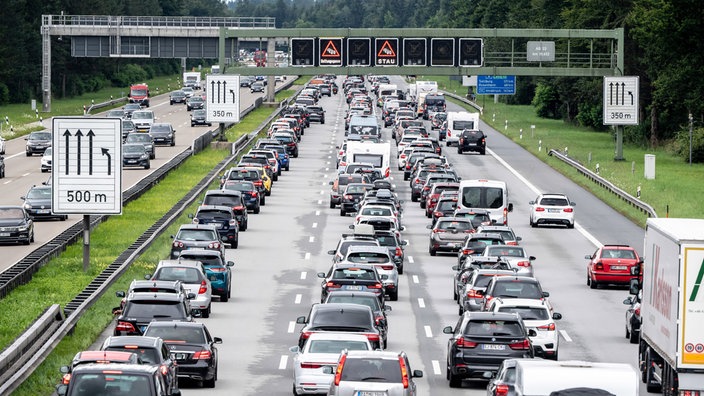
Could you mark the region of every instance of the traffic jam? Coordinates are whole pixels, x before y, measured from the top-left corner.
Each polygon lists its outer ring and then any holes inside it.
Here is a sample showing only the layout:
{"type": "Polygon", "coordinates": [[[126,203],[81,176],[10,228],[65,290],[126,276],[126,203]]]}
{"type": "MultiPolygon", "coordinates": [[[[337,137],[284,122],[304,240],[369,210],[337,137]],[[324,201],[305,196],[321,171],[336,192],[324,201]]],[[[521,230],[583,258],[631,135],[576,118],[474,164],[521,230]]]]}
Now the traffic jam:
{"type": "MultiPolygon", "coordinates": [[[[423,394],[416,383],[430,372],[416,369],[423,363],[403,350],[392,349],[393,302],[398,301],[413,263],[406,253],[409,243],[404,215],[414,212],[427,218],[425,232],[428,258],[452,267],[451,292],[445,293],[456,302],[457,317],[441,328],[446,355],[438,358],[448,388],[485,387],[488,395],[512,395],[538,385],[522,383],[518,371],[528,373],[560,361],[561,317],[533,270],[537,259],[508,224],[513,207],[506,182],[459,174],[444,152],[449,150],[481,160],[487,151],[487,136],[480,130],[478,113],[447,111],[447,100],[432,81],[417,81],[402,89],[384,76],[346,76],[323,75],[313,78],[236,164],[221,176],[219,188],[206,192],[190,223],[181,225],[172,238],[171,252],[143,279],[133,281],[128,290],[118,291],[114,329],[98,351],[82,351],[61,370],[60,395],[106,395],[110,394],[181,395],[181,388],[215,388],[218,380],[218,345],[227,341],[207,328],[213,305],[229,303],[239,267],[232,258],[250,224],[265,209],[279,179],[296,170],[296,159],[310,123],[326,124],[326,111],[319,101],[341,100],[346,106],[344,119],[336,120],[345,131],[335,144],[332,178],[324,182],[327,195],[322,209],[345,220],[336,245],[325,251],[330,261],[326,270],[315,273],[314,303],[296,318],[289,350],[290,391],[295,395],[407,396],[423,394]]],[[[642,259],[632,246],[606,244],[585,256],[586,284],[593,289],[607,285],[628,285],[642,259]]],[[[576,204],[565,193],[538,194],[529,204],[531,228],[574,229],[576,204]]],[[[626,336],[631,343],[638,343],[639,298],[627,299],[626,336]]],[[[565,388],[583,386],[582,375],[565,374],[565,388]]],[[[636,388],[611,392],[615,394],[639,394],[636,388]]]]}

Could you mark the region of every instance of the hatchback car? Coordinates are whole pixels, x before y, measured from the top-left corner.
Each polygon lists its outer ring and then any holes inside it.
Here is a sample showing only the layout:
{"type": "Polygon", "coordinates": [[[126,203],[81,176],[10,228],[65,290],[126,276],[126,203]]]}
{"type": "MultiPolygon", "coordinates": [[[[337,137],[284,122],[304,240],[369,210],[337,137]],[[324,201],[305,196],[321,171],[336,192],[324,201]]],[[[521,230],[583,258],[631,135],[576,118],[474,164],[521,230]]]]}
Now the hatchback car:
{"type": "Polygon", "coordinates": [[[373,350],[369,341],[365,336],[356,334],[332,332],[311,334],[303,348],[296,346],[289,348],[293,355],[293,394],[297,396],[301,395],[325,393],[329,388],[334,376],[332,372],[328,373],[322,372],[326,366],[335,368],[340,354],[343,350],[373,350]]]}
{"type": "Polygon", "coordinates": [[[188,260],[193,260],[201,262],[205,269],[205,273],[211,285],[212,293],[219,296],[221,302],[227,302],[231,296],[232,278],[232,272],[231,268],[235,265],[233,261],[226,261],[217,251],[202,249],[189,249],[181,252],[179,259],[188,260]]]}
{"type": "Polygon", "coordinates": [[[50,172],[52,169],[52,163],[53,151],[52,147],[47,147],[49,148],[46,148],[42,156],[40,163],[40,170],[42,173],[46,172],[50,172]]]}
{"type": "Polygon", "coordinates": [[[122,123],[122,139],[124,140],[130,132],[131,133],[136,132],[136,127],[134,123],[130,120],[123,120],[122,123]]]}
{"type": "Polygon", "coordinates": [[[365,351],[344,351],[339,358],[332,383],[328,392],[328,396],[357,396],[366,395],[415,396],[419,395],[413,378],[421,378],[424,373],[420,370],[412,370],[409,360],[405,352],[365,351]]]}
{"type": "Polygon", "coordinates": [[[122,389],[129,389],[130,395],[161,395],[180,396],[182,392],[163,379],[168,377],[162,373],[162,367],[157,365],[131,364],[109,364],[101,363],[97,364],[79,365],[72,374],[72,381],[67,385],[63,384],[58,386],[55,393],[61,396],[110,395],[118,395],[125,394],[122,389]]]}
{"type": "Polygon", "coordinates": [[[481,254],[473,257],[478,257],[488,259],[499,259],[506,262],[515,270],[518,275],[527,276],[533,276],[533,267],[532,263],[536,258],[527,254],[526,250],[522,247],[510,245],[504,245],[500,244],[486,246],[481,254]]]}
{"type": "Polygon", "coordinates": [[[190,306],[195,309],[199,309],[202,317],[206,318],[210,317],[212,297],[212,286],[207,278],[204,264],[200,261],[176,259],[178,260],[161,260],[157,265],[154,273],[145,277],[151,280],[174,281],[180,281],[187,293],[194,295],[194,298],[189,299],[190,306]]]}
{"type": "Polygon", "coordinates": [[[34,223],[31,217],[23,207],[19,206],[0,206],[0,243],[21,243],[28,245],[34,241],[34,223]]]}
{"type": "Polygon", "coordinates": [[[238,222],[239,231],[246,231],[248,227],[248,214],[244,196],[245,195],[242,191],[232,190],[207,190],[201,204],[204,205],[221,205],[231,207],[238,222]]]}
{"type": "Polygon", "coordinates": [[[25,138],[26,142],[26,156],[31,156],[35,154],[43,154],[46,149],[52,145],[52,133],[49,131],[35,131],[37,132],[32,132],[25,138]]]}
{"type": "Polygon", "coordinates": [[[150,156],[143,144],[135,143],[127,143],[122,145],[122,153],[123,167],[140,167],[146,169],[150,169],[150,156]]]}
{"type": "Polygon", "coordinates": [[[207,117],[206,110],[204,109],[195,109],[191,114],[190,119],[190,123],[191,127],[193,127],[197,125],[203,125],[212,126],[211,122],[207,121],[207,117]]]}
{"type": "Polygon", "coordinates": [[[549,293],[542,290],[540,283],[536,278],[521,276],[511,276],[509,277],[493,277],[490,281],[483,295],[482,304],[482,310],[488,310],[492,299],[497,298],[508,299],[512,298],[531,299],[545,301],[549,297],[549,293]]]}
{"type": "Polygon", "coordinates": [[[631,269],[636,266],[640,266],[643,261],[639,256],[635,249],[627,245],[604,245],[596,250],[593,254],[586,255],[585,259],[589,260],[587,266],[587,284],[590,288],[595,289],[602,285],[612,284],[619,285],[628,285],[631,279],[637,279],[637,275],[631,275],[631,269]]]}
{"type": "Polygon", "coordinates": [[[99,363],[102,364],[144,364],[137,354],[131,352],[113,351],[94,351],[90,350],[78,352],[74,357],[70,365],[62,366],[60,368],[60,372],[63,373],[62,380],[62,384],[66,385],[70,383],[72,371],[77,367],[82,365],[99,363]]]}
{"type": "Polygon", "coordinates": [[[242,197],[247,210],[247,211],[251,211],[255,214],[260,213],[260,208],[263,198],[260,193],[259,190],[253,181],[241,180],[227,180],[222,186],[223,191],[237,191],[242,193],[242,197]]]}
{"type": "Polygon", "coordinates": [[[530,216],[529,223],[531,227],[535,227],[539,225],[545,224],[564,225],[568,228],[574,228],[574,209],[575,203],[569,200],[567,196],[563,194],[540,194],[535,200],[529,202],[530,208],[530,216]]]}
{"type": "Polygon", "coordinates": [[[332,331],[359,334],[365,336],[369,341],[374,349],[378,349],[385,348],[379,329],[377,327],[371,308],[365,305],[345,303],[330,303],[326,304],[315,304],[312,306],[308,316],[301,316],[296,319],[296,323],[304,325],[300,332],[298,346],[303,348],[311,334],[322,332],[328,332],[332,331]]]}
{"type": "Polygon", "coordinates": [[[194,314],[199,315],[199,311],[191,309],[189,297],[195,296],[191,294],[155,291],[147,292],[130,292],[126,297],[124,293],[116,293],[117,297],[122,296],[121,306],[112,309],[112,313],[117,316],[113,335],[135,336],[142,335],[149,322],[162,320],[167,321],[179,320],[184,321],[192,321],[194,314]]]}
{"type": "Polygon", "coordinates": [[[384,298],[383,280],[373,265],[365,264],[349,264],[337,263],[332,265],[327,273],[323,272],[317,273],[318,278],[324,279],[321,283],[321,302],[325,300],[329,292],[338,290],[355,291],[367,291],[376,295],[382,302],[384,298]]]}
{"type": "Polygon", "coordinates": [[[149,159],[155,159],[155,145],[154,140],[149,133],[135,133],[137,132],[128,134],[126,138],[124,143],[131,143],[142,144],[149,155],[149,159]]]}
{"type": "Polygon", "coordinates": [[[498,276],[510,276],[515,275],[513,271],[498,269],[491,269],[473,268],[473,266],[467,265],[457,268],[455,287],[459,307],[458,311],[461,316],[466,311],[480,311],[482,307],[485,291],[492,278],[498,276]]]}
{"type": "Polygon", "coordinates": [[[428,250],[430,255],[434,256],[439,252],[443,252],[454,253],[460,251],[466,238],[474,231],[474,228],[468,219],[449,217],[442,217],[437,220],[434,226],[426,226],[431,230],[429,238],[429,245],[428,250]]]}
{"type": "Polygon", "coordinates": [[[237,219],[232,208],[228,206],[208,205],[201,205],[193,216],[193,224],[211,224],[216,226],[220,240],[230,245],[230,248],[237,249],[239,240],[239,228],[237,219]]]}
{"type": "Polygon", "coordinates": [[[25,196],[21,197],[24,202],[23,206],[25,210],[33,220],[44,219],[51,219],[55,218],[63,221],[67,219],[69,215],[58,215],[52,214],[52,186],[41,185],[31,187],[25,196]]]}
{"type": "Polygon", "coordinates": [[[144,337],[158,337],[163,339],[178,367],[177,372],[178,378],[185,378],[202,382],[203,386],[207,388],[214,388],[218,375],[218,351],[215,344],[222,344],[222,339],[218,337],[213,337],[203,323],[191,322],[151,322],[145,331],[144,337]]]}
{"type": "Polygon", "coordinates": [[[149,133],[152,137],[154,141],[154,144],[162,144],[171,146],[175,146],[175,133],[176,131],[170,123],[155,123],[150,127],[149,133]]]}
{"type": "Polygon", "coordinates": [[[448,326],[443,329],[443,333],[452,335],[447,344],[446,376],[449,381],[450,388],[460,387],[463,379],[482,379],[493,376],[497,371],[502,361],[511,358],[531,358],[535,356],[529,335],[533,335],[536,331],[527,331],[520,316],[514,313],[476,312],[465,312],[454,327],[448,326]]]}
{"type": "Polygon", "coordinates": [[[170,258],[177,259],[181,251],[190,249],[199,248],[214,250],[219,251],[224,257],[225,253],[225,248],[218,234],[218,230],[216,226],[211,224],[185,224],[181,225],[176,235],[172,235],[173,242],[171,249],[170,258]]]}

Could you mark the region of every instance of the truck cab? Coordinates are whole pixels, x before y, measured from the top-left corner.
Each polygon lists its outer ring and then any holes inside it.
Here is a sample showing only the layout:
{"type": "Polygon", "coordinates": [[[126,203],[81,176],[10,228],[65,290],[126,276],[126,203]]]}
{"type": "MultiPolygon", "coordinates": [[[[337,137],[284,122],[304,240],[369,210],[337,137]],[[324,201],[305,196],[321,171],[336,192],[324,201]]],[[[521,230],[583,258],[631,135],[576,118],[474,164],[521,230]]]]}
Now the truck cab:
{"type": "Polygon", "coordinates": [[[128,94],[129,102],[132,103],[137,103],[144,107],[150,107],[150,98],[149,100],[150,93],[148,85],[144,83],[140,84],[134,84],[130,86],[130,90],[128,94]]]}

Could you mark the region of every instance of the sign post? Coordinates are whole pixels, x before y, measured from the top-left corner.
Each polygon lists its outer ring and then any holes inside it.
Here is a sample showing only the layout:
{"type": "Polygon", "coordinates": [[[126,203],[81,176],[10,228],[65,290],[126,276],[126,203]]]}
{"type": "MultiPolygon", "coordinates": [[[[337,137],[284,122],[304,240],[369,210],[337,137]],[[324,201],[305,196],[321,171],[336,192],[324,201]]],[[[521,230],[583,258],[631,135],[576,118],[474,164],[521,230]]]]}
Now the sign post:
{"type": "Polygon", "coordinates": [[[83,269],[87,272],[90,259],[90,214],[122,214],[122,135],[121,118],[112,118],[54,117],[52,124],[52,214],[84,214],[83,269]]]}

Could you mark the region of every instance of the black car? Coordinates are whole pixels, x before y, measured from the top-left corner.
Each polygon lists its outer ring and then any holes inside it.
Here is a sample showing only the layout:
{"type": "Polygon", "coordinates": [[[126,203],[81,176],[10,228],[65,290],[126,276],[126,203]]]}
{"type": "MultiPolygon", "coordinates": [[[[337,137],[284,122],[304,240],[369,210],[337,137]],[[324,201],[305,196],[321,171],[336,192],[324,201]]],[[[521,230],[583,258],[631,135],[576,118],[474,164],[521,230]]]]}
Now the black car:
{"type": "Polygon", "coordinates": [[[244,194],[242,191],[230,190],[207,190],[201,205],[219,205],[231,207],[234,213],[238,223],[239,231],[246,231],[248,227],[248,212],[244,198],[244,194]]]}
{"type": "Polygon", "coordinates": [[[381,334],[381,338],[382,344],[385,350],[387,343],[388,325],[386,313],[387,311],[391,311],[391,307],[385,304],[377,298],[377,296],[372,293],[366,292],[344,291],[335,291],[328,294],[324,304],[333,303],[345,303],[358,304],[370,307],[374,315],[375,323],[381,334]]]}
{"type": "Polygon", "coordinates": [[[123,141],[126,137],[130,133],[136,132],[136,127],[134,123],[130,120],[122,120],[122,135],[123,141]]]}
{"type": "Polygon", "coordinates": [[[181,90],[171,91],[169,101],[170,101],[170,105],[173,105],[175,103],[185,103],[186,101],[186,94],[181,90]]]}
{"type": "Polygon", "coordinates": [[[484,133],[480,130],[472,130],[466,129],[462,131],[459,137],[459,140],[457,148],[457,153],[460,154],[470,151],[477,152],[482,155],[485,155],[486,147],[486,137],[484,133]]]}
{"type": "Polygon", "coordinates": [[[207,121],[206,118],[206,110],[204,109],[195,109],[191,114],[191,120],[190,122],[192,127],[196,125],[203,125],[212,126],[212,123],[207,121]]]}
{"type": "Polygon", "coordinates": [[[58,215],[52,214],[52,186],[41,185],[31,187],[25,196],[20,198],[25,201],[23,206],[25,210],[33,220],[42,219],[51,219],[56,218],[60,220],[66,220],[69,215],[58,215]]]}
{"type": "MultiPolygon", "coordinates": [[[[258,199],[263,207],[266,203],[266,199],[267,191],[262,178],[262,174],[257,169],[238,166],[230,169],[221,180],[221,189],[240,189],[238,188],[231,188],[227,186],[232,184],[232,182],[241,181],[248,181],[253,183],[258,193],[258,199]]],[[[249,198],[252,198],[251,194],[249,198]]]]}
{"type": "Polygon", "coordinates": [[[203,323],[189,322],[152,322],[147,328],[144,335],[148,337],[159,337],[163,340],[177,364],[177,377],[186,378],[202,382],[203,386],[207,388],[214,388],[218,375],[218,352],[215,345],[222,343],[222,339],[218,337],[213,337],[203,323]]]}
{"type": "Polygon", "coordinates": [[[331,290],[362,291],[367,291],[373,293],[383,302],[385,291],[383,287],[382,278],[378,273],[374,265],[366,264],[337,263],[332,265],[327,273],[321,272],[317,274],[318,278],[324,279],[321,283],[321,302],[326,299],[331,290]]]}
{"type": "Polygon", "coordinates": [[[326,304],[314,304],[308,316],[301,316],[297,318],[296,323],[305,325],[300,331],[298,347],[302,349],[311,333],[329,331],[354,333],[365,335],[371,344],[373,349],[380,349],[386,345],[382,345],[381,333],[377,327],[372,310],[369,306],[357,304],[343,303],[330,303],[326,304]]]}
{"type": "Polygon", "coordinates": [[[52,132],[44,130],[46,131],[40,131],[32,132],[25,138],[26,142],[26,156],[31,156],[34,154],[43,154],[46,149],[52,145],[52,132]]]}
{"type": "Polygon", "coordinates": [[[181,251],[196,248],[200,248],[220,251],[224,255],[225,253],[224,246],[219,235],[217,226],[212,224],[186,224],[181,225],[176,235],[172,235],[173,242],[171,248],[170,259],[177,259],[181,251]]]}
{"type": "Polygon", "coordinates": [[[149,154],[150,159],[155,159],[155,146],[154,141],[152,137],[149,133],[140,133],[137,132],[128,134],[126,138],[124,143],[138,143],[144,145],[145,149],[149,154]]]}
{"type": "Polygon", "coordinates": [[[211,205],[201,205],[197,210],[193,218],[194,224],[212,224],[216,226],[220,239],[235,249],[238,248],[239,234],[239,229],[238,222],[231,207],[227,206],[211,205]]]}
{"type": "MultiPolygon", "coordinates": [[[[136,353],[145,364],[145,365],[157,368],[166,387],[166,395],[176,396],[180,396],[181,392],[178,388],[177,365],[176,361],[172,359],[169,349],[161,338],[153,337],[109,336],[103,343],[100,349],[104,351],[124,351],[136,353]]],[[[71,383],[79,383],[76,373],[71,378],[71,383]]],[[[83,393],[79,395],[92,395],[105,394],[98,391],[93,393],[83,393]]],[[[148,391],[144,393],[133,393],[133,395],[142,394],[153,394],[148,391]]],[[[118,369],[122,370],[126,369],[125,365],[120,365],[118,369]]]]}
{"type": "Polygon", "coordinates": [[[126,295],[117,291],[116,296],[124,298],[124,305],[113,308],[113,314],[117,315],[116,324],[112,335],[119,336],[123,335],[127,336],[142,335],[148,324],[153,321],[166,321],[170,322],[175,320],[188,321],[192,321],[195,311],[191,310],[187,295],[183,293],[159,292],[132,292],[126,295]]]}
{"type": "Polygon", "coordinates": [[[260,82],[259,81],[252,83],[250,86],[250,93],[260,92],[263,93],[265,88],[265,86],[263,82],[260,82]]]}
{"type": "Polygon", "coordinates": [[[161,366],[153,364],[111,364],[101,363],[81,365],[71,372],[71,381],[67,384],[57,386],[56,394],[60,396],[77,396],[92,395],[123,394],[121,388],[130,389],[132,395],[159,395],[180,396],[181,392],[164,379],[172,377],[163,375],[161,366]]]}
{"type": "Polygon", "coordinates": [[[228,180],[223,184],[222,189],[226,191],[237,191],[241,192],[247,211],[251,211],[255,214],[260,213],[260,204],[261,206],[260,192],[254,182],[245,180],[228,180]]]}
{"type": "Polygon", "coordinates": [[[460,387],[463,379],[485,379],[495,374],[503,360],[511,358],[533,358],[534,354],[532,344],[529,337],[537,335],[534,330],[527,331],[519,315],[514,313],[474,312],[465,312],[459,319],[455,327],[448,326],[443,329],[444,334],[451,334],[447,347],[447,357],[446,374],[450,387],[460,387]]]}
{"type": "Polygon", "coordinates": [[[4,178],[5,176],[5,165],[4,156],[0,155],[0,179],[4,178]]]}
{"type": "Polygon", "coordinates": [[[250,87],[252,83],[256,81],[255,77],[249,76],[241,76],[240,79],[240,87],[250,87]]]}
{"type": "Polygon", "coordinates": [[[154,141],[154,144],[167,144],[170,146],[175,146],[175,133],[176,131],[170,123],[153,123],[148,133],[151,135],[154,141]]]}
{"type": "Polygon", "coordinates": [[[141,167],[145,169],[150,169],[150,157],[144,145],[137,143],[127,143],[122,145],[123,167],[141,167]]]}
{"type": "Polygon", "coordinates": [[[351,183],[346,185],[344,191],[341,195],[340,210],[340,216],[344,216],[350,212],[357,212],[359,207],[359,203],[366,191],[372,189],[373,185],[366,183],[351,183]]]}
{"type": "Polygon", "coordinates": [[[309,117],[310,121],[314,121],[318,122],[322,124],[325,124],[325,110],[320,106],[307,106],[307,109],[310,115],[309,117]]]}
{"type": "Polygon", "coordinates": [[[203,109],[205,104],[205,102],[201,95],[195,95],[188,98],[187,97],[186,103],[187,111],[189,111],[197,109],[203,109]]]}
{"type": "Polygon", "coordinates": [[[23,207],[19,206],[0,206],[0,243],[21,243],[28,245],[34,241],[34,224],[32,219],[23,207]]]}

